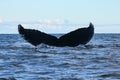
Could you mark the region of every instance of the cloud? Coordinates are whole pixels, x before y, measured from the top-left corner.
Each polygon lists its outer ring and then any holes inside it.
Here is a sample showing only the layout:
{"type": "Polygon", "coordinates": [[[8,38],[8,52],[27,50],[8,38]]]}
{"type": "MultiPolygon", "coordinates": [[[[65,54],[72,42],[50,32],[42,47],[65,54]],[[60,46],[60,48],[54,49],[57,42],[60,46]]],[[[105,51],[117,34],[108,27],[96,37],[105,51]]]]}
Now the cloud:
{"type": "Polygon", "coordinates": [[[18,24],[22,24],[24,28],[33,29],[35,29],[43,32],[50,33],[66,33],[76,29],[79,28],[79,25],[75,25],[70,23],[68,20],[58,19],[43,19],[39,20],[39,22],[37,21],[16,21],[8,22],[4,21],[4,22],[0,24],[0,33],[18,33],[18,24]]]}
{"type": "Polygon", "coordinates": [[[67,20],[62,19],[56,18],[58,19],[40,19],[37,21],[41,23],[52,24],[64,24],[70,22],[67,20]]]}
{"type": "Polygon", "coordinates": [[[3,23],[5,21],[1,19],[0,18],[0,23],[3,23]]]}
{"type": "Polygon", "coordinates": [[[54,22],[60,24],[65,23],[67,21],[65,20],[59,19],[55,19],[54,22]]]}
{"type": "Polygon", "coordinates": [[[48,23],[48,24],[52,23],[52,20],[48,19],[41,19],[39,20],[38,21],[38,22],[43,23],[48,23]]]}
{"type": "MultiPolygon", "coordinates": [[[[50,33],[67,33],[76,29],[83,27],[86,27],[90,24],[73,24],[68,21],[69,20],[59,19],[42,19],[38,21],[40,22],[36,21],[13,21],[11,22],[3,21],[1,18],[0,21],[1,19],[0,24],[0,34],[3,33],[18,33],[18,24],[22,24],[24,28],[33,29],[35,29],[43,32],[50,33]]],[[[100,24],[94,24],[95,28],[95,32],[98,33],[114,33],[112,32],[117,33],[119,33],[120,31],[120,24],[105,24],[107,25],[103,24],[99,25],[100,24]]]]}

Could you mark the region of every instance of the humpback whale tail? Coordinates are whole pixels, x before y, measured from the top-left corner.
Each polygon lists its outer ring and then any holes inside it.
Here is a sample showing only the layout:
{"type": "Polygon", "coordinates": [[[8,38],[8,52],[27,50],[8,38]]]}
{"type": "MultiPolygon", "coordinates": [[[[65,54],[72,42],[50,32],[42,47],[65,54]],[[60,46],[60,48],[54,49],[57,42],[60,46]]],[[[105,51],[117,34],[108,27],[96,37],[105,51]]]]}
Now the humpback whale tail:
{"type": "Polygon", "coordinates": [[[89,42],[94,34],[94,27],[92,23],[90,23],[88,27],[84,28],[80,28],[76,30],[70,32],[66,34],[65,34],[59,38],[56,37],[49,34],[47,34],[43,32],[37,30],[31,29],[27,29],[23,28],[23,27],[20,23],[18,26],[18,31],[21,36],[27,41],[33,45],[36,46],[42,43],[49,45],[61,47],[64,46],[70,46],[72,47],[80,45],[78,44],[82,44],[84,45],[89,42]]]}
{"type": "Polygon", "coordinates": [[[80,44],[84,45],[90,41],[94,33],[94,27],[92,23],[91,22],[87,28],[80,28],[76,30],[70,32],[60,37],[60,39],[59,39],[61,43],[61,45],[65,45],[70,46],[72,47],[77,46],[80,44]]]}
{"type": "Polygon", "coordinates": [[[27,41],[33,45],[36,46],[42,43],[45,43],[46,44],[55,46],[57,43],[57,38],[53,36],[40,31],[32,29],[24,29],[22,25],[20,24],[19,23],[18,28],[19,34],[27,41]]]}

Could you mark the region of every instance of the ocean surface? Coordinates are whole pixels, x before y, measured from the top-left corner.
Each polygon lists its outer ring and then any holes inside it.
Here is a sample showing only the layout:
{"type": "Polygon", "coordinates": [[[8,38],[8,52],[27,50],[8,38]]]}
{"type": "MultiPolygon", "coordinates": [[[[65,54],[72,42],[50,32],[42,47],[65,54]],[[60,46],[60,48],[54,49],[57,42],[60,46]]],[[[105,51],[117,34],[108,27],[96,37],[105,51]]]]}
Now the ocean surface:
{"type": "MultiPolygon", "coordinates": [[[[43,44],[39,45],[36,50],[34,46],[33,46],[24,40],[17,34],[0,34],[0,78],[13,78],[17,80],[120,80],[120,34],[95,34],[91,41],[87,44],[85,46],[81,45],[80,45],[76,47],[58,47],[50,46],[43,44]]],[[[61,36],[61,34],[56,34],[57,37],[61,36]]],[[[11,80],[13,79],[8,79],[11,80]]]]}

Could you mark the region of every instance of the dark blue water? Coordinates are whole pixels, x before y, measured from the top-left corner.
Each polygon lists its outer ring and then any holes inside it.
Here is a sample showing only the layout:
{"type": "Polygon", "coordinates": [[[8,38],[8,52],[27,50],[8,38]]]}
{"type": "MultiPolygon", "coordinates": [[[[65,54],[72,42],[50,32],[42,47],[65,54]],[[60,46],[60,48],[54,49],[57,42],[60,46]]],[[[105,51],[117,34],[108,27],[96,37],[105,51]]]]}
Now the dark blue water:
{"type": "MultiPolygon", "coordinates": [[[[58,47],[50,46],[43,44],[39,45],[37,50],[30,44],[22,39],[19,35],[15,34],[1,34],[0,37],[0,78],[9,78],[11,77],[16,79],[17,80],[120,80],[120,34],[95,34],[92,40],[85,46],[79,45],[81,46],[73,47],[58,47]]],[[[58,33],[56,36],[60,36],[58,33]]]]}

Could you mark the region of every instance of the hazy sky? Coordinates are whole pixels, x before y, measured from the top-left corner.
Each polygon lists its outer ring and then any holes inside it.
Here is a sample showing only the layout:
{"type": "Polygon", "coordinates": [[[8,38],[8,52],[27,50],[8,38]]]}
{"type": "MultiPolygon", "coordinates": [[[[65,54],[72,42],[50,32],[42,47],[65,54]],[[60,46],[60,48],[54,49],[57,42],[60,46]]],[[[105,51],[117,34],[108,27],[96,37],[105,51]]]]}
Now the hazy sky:
{"type": "Polygon", "coordinates": [[[46,32],[50,32],[54,33],[59,32],[64,32],[80,27],[77,25],[84,26],[88,26],[89,22],[92,22],[95,26],[95,32],[120,32],[120,0],[0,0],[0,33],[16,33],[17,31],[17,24],[21,23],[22,24],[27,27],[31,25],[31,28],[34,28],[42,30],[46,32]],[[65,24],[69,24],[69,26],[65,26],[65,24]],[[75,25],[73,26],[73,24],[77,24],[75,27],[75,25]],[[32,26],[34,23],[34,27],[32,26]],[[42,26],[39,25],[43,24],[42,25],[42,26]],[[72,24],[71,27],[70,24],[71,24],[72,24]],[[47,26],[45,25],[48,24],[47,26]],[[53,24],[54,22],[54,26],[53,24]],[[7,27],[7,31],[6,29],[7,27]],[[38,25],[35,25],[36,24],[38,25]],[[55,25],[56,24],[58,25],[55,25]]]}

